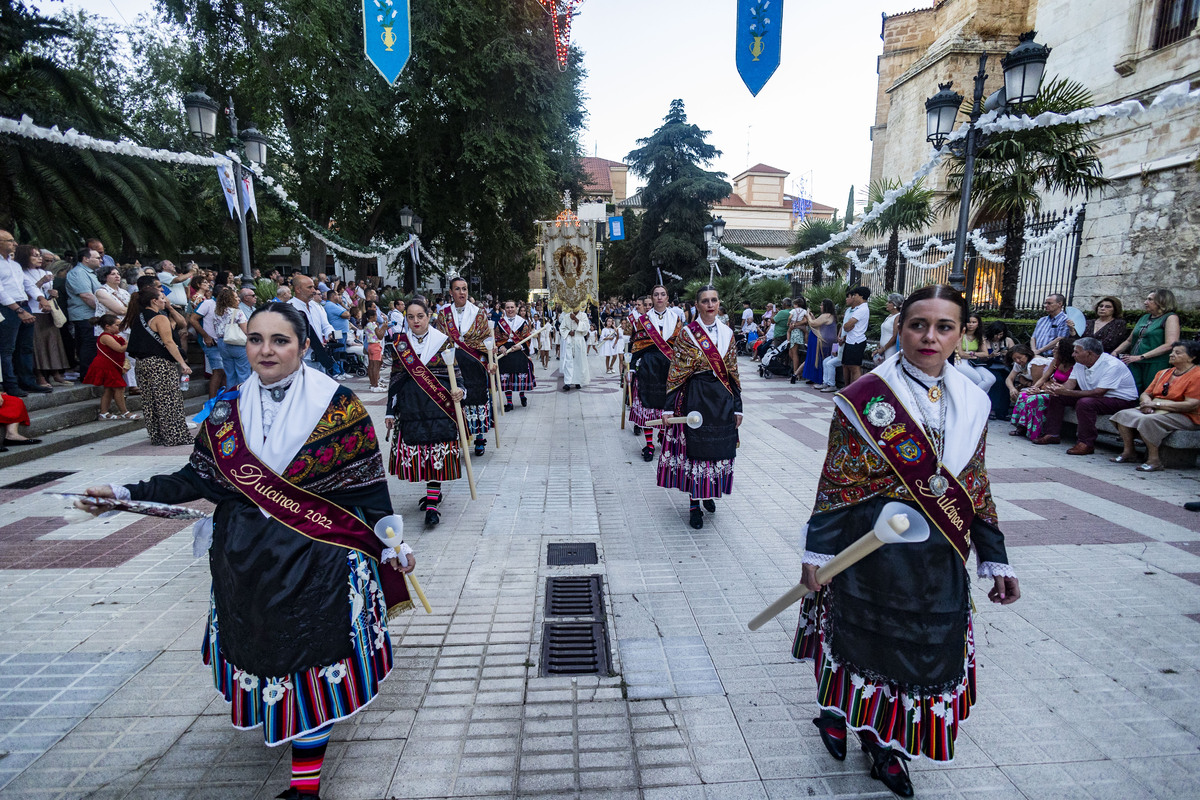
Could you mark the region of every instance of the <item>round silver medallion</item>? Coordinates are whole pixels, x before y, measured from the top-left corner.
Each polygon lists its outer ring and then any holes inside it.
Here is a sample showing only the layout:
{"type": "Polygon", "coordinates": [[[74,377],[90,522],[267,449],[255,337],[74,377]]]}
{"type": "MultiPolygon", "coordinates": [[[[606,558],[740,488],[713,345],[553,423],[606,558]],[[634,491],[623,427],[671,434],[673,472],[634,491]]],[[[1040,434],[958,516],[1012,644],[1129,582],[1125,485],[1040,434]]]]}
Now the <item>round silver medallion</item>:
{"type": "Polygon", "coordinates": [[[222,400],[215,404],[210,415],[211,421],[216,424],[222,424],[229,418],[231,411],[231,405],[226,401],[222,400]]]}
{"type": "Polygon", "coordinates": [[[949,488],[949,481],[943,476],[939,474],[935,474],[929,479],[928,484],[929,488],[934,495],[939,497],[945,495],[949,488]]]}
{"type": "Polygon", "coordinates": [[[895,410],[893,406],[885,402],[879,401],[873,404],[867,413],[867,418],[870,423],[877,427],[884,427],[891,424],[895,418],[895,410]]]}

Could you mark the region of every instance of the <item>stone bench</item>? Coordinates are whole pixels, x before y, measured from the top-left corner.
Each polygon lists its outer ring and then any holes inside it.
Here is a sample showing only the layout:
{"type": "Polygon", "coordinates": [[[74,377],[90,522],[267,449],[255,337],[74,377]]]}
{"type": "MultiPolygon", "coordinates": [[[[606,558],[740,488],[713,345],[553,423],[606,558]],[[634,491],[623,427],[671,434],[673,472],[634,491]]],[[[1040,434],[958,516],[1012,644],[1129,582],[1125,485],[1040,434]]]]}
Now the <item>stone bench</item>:
{"type": "MultiPolygon", "coordinates": [[[[1196,465],[1196,459],[1200,451],[1200,430],[1195,431],[1174,431],[1165,438],[1160,448],[1161,461],[1165,467],[1175,469],[1191,468],[1196,465]]],[[[1097,441],[1106,445],[1114,444],[1118,447],[1122,446],[1117,427],[1111,420],[1110,415],[1102,415],[1097,418],[1097,429],[1101,436],[1097,441]],[[1115,444],[1110,438],[1115,438],[1115,444]]],[[[1077,422],[1075,409],[1067,406],[1064,410],[1064,422],[1074,426],[1077,422]]],[[[1134,440],[1140,443],[1140,438],[1134,440]]]]}

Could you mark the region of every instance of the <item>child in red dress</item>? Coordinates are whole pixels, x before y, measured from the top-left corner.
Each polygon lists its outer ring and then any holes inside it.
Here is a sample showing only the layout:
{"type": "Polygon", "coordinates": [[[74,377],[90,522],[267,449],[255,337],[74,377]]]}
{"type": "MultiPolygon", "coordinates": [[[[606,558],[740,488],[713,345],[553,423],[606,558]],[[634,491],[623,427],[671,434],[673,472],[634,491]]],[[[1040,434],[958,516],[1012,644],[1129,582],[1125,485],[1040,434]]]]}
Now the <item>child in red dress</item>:
{"type": "Polygon", "coordinates": [[[98,321],[103,332],[97,340],[97,353],[83,381],[86,384],[103,388],[98,419],[102,420],[139,419],[140,415],[128,411],[124,396],[126,385],[124,374],[125,355],[127,347],[126,341],[119,333],[121,327],[119,318],[112,314],[104,314],[98,321]],[[120,413],[115,414],[109,413],[110,406],[114,401],[120,413]]]}

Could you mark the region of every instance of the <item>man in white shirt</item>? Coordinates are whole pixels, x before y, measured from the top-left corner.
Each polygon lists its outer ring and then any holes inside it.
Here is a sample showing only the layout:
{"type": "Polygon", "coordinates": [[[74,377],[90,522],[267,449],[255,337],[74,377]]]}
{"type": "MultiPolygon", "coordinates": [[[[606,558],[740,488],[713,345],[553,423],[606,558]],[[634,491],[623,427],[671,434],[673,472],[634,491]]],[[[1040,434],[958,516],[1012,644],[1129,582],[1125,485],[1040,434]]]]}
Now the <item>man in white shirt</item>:
{"type": "Polygon", "coordinates": [[[742,331],[744,334],[748,334],[751,326],[754,322],[754,313],[749,301],[743,301],[744,308],[741,319],[742,321],[742,331]]]}
{"type": "Polygon", "coordinates": [[[320,302],[316,298],[316,287],[313,279],[305,275],[298,274],[293,276],[291,281],[292,299],[288,303],[305,315],[309,325],[310,348],[304,359],[312,366],[330,374],[333,370],[333,363],[325,346],[334,331],[320,302]]]}
{"type": "Polygon", "coordinates": [[[823,383],[819,391],[829,393],[836,392],[836,370],[839,365],[843,368],[843,386],[848,386],[860,377],[862,372],[862,363],[866,347],[866,333],[869,323],[869,307],[867,303],[871,292],[869,288],[860,286],[850,290],[846,296],[846,307],[839,337],[839,351],[837,355],[825,359],[823,366],[823,383]]]}
{"type": "Polygon", "coordinates": [[[568,391],[572,388],[581,388],[590,383],[590,371],[587,359],[587,349],[586,338],[591,327],[585,310],[561,315],[559,322],[559,330],[564,342],[560,367],[564,382],[563,391],[568,391]]]}
{"type": "Polygon", "coordinates": [[[1092,337],[1084,337],[1076,341],[1073,348],[1075,365],[1068,380],[1063,384],[1051,384],[1046,404],[1043,435],[1033,440],[1036,445],[1059,444],[1064,408],[1070,406],[1075,407],[1077,420],[1077,443],[1066,452],[1070,455],[1088,455],[1093,453],[1097,433],[1096,424],[1098,416],[1133,407],[1138,397],[1138,393],[1134,377],[1128,367],[1118,359],[1104,352],[1102,342],[1092,337]]]}
{"type": "Polygon", "coordinates": [[[21,351],[26,341],[32,342],[35,318],[25,306],[31,299],[25,291],[22,267],[12,259],[18,243],[9,231],[0,229],[0,365],[5,393],[18,397],[27,397],[28,390],[39,391],[33,375],[18,374],[17,364],[21,361],[13,355],[21,351]]]}
{"type": "Polygon", "coordinates": [[[158,278],[162,285],[162,290],[168,301],[174,306],[181,308],[187,305],[186,286],[193,276],[193,268],[189,265],[188,271],[180,274],[173,262],[169,260],[164,260],[158,263],[156,270],[158,278]]]}

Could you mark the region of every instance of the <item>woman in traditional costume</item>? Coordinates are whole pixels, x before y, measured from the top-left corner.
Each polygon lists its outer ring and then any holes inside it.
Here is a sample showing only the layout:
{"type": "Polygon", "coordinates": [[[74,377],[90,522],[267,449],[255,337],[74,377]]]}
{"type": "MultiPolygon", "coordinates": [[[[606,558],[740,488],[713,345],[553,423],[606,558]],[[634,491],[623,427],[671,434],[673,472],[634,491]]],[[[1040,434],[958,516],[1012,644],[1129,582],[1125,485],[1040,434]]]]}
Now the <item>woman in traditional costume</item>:
{"type": "Polygon", "coordinates": [[[463,377],[465,396],[462,408],[469,434],[474,434],[474,454],[479,457],[485,453],[486,435],[494,424],[494,411],[489,382],[489,372],[496,372],[496,367],[487,363],[487,344],[492,334],[486,313],[468,300],[468,285],[465,278],[457,277],[451,281],[450,289],[452,301],[443,307],[433,320],[434,327],[447,335],[463,357],[457,362],[463,377]]]}
{"type": "Polygon", "coordinates": [[[505,303],[503,316],[497,321],[494,332],[497,353],[499,357],[499,369],[502,385],[505,395],[505,411],[513,410],[513,391],[518,392],[522,407],[527,406],[526,392],[536,388],[533,364],[529,358],[524,345],[518,344],[534,331],[529,322],[517,314],[517,307],[515,301],[510,300],[505,303]]]}
{"type": "MultiPolygon", "coordinates": [[[[631,369],[634,373],[630,419],[635,426],[645,426],[648,421],[660,418],[667,407],[667,378],[674,355],[673,344],[685,326],[680,313],[668,305],[669,296],[665,287],[658,285],[653,288],[647,313],[628,322],[632,348],[631,369]]],[[[655,456],[654,432],[652,428],[643,427],[644,436],[643,461],[652,462],[655,456]]]]}
{"type": "Polygon", "coordinates": [[[967,306],[960,293],[947,286],[930,286],[914,292],[904,303],[897,323],[900,352],[837,394],[827,454],[807,530],[803,581],[813,592],[804,602],[793,648],[794,657],[814,660],[820,716],[814,721],[829,752],[838,760],[846,758],[846,729],[855,730],[871,760],[871,775],[901,797],[914,794],[905,762],[920,755],[939,762],[953,759],[955,736],[975,701],[975,657],[967,559],[971,545],[975,547],[980,577],[995,579],[988,598],[1007,605],[1020,597],[1019,585],[1007,558],[984,463],[985,441],[990,405],[987,395],[946,361],[956,348],[967,318],[967,306]],[[847,569],[825,585],[818,584],[816,570],[874,526],[888,502],[907,504],[928,521],[931,534],[924,542],[889,545],[847,569]]]}
{"type": "Polygon", "coordinates": [[[708,286],[699,289],[696,303],[698,318],[682,328],[672,345],[673,354],[666,383],[666,400],[662,414],[666,431],[657,473],[657,484],[664,488],[676,488],[690,495],[690,524],[695,530],[703,527],[701,504],[711,513],[716,511],[715,499],[732,492],[734,460],[738,443],[738,429],[742,421],[742,403],[736,351],[732,329],[717,319],[719,297],[715,288],[708,286]],[[683,416],[695,411],[702,415],[702,424],[696,428],[682,424],[666,425],[665,420],[674,415],[683,416]]]}
{"type": "MultiPolygon", "coordinates": [[[[441,483],[461,478],[460,458],[462,454],[458,429],[455,419],[454,399],[463,400],[463,389],[450,390],[446,351],[454,350],[454,343],[447,335],[431,326],[429,306],[420,298],[409,301],[405,309],[408,332],[398,334],[392,342],[395,349],[385,422],[393,442],[390,472],[405,481],[427,484],[425,496],[419,501],[419,508],[425,511],[425,526],[436,526],[440,521],[441,483]]],[[[455,366],[456,380],[461,381],[460,374],[455,366]]]]}
{"type": "Polygon", "coordinates": [[[176,503],[205,499],[217,504],[213,517],[197,525],[194,553],[208,552],[212,583],[209,618],[202,649],[204,662],[211,667],[217,691],[231,704],[232,724],[240,730],[261,727],[268,747],[292,742],[292,784],[279,798],[318,799],[321,767],[333,724],[368,706],[393,665],[388,617],[411,606],[403,577],[416,564],[410,548],[401,541],[402,520],[393,515],[382,460],[369,414],[350,390],[302,363],[307,344],[305,317],[286,304],[270,304],[253,313],[248,326],[247,353],[253,374],[238,388],[221,392],[210,402],[189,463],[179,471],[136,484],[92,487],[89,496],[176,503]]]}

